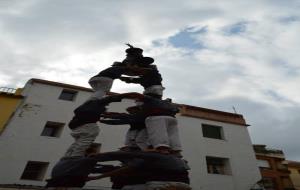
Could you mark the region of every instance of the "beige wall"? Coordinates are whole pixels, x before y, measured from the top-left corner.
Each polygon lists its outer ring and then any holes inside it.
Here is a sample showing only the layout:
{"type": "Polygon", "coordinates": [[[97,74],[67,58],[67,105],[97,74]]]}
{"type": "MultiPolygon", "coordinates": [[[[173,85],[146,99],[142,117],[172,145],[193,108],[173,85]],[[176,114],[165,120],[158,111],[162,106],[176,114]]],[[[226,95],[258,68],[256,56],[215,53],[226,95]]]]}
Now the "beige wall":
{"type": "Polygon", "coordinates": [[[290,167],[289,165],[289,169],[291,173],[290,172],[290,177],[293,183],[295,188],[298,190],[300,190],[300,167],[296,168],[297,167],[290,167]]]}
{"type": "Polygon", "coordinates": [[[17,106],[20,102],[22,100],[22,96],[15,94],[0,93],[0,134],[4,129],[5,125],[12,114],[15,110],[17,106]]]}

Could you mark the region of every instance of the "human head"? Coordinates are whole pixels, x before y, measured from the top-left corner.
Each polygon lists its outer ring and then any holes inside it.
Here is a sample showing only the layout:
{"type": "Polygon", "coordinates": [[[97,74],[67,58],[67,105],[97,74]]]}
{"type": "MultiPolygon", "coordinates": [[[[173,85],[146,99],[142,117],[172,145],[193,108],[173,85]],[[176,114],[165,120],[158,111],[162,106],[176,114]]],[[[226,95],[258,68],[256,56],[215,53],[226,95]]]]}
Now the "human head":
{"type": "Polygon", "coordinates": [[[135,65],[144,66],[148,66],[154,62],[154,59],[150,57],[144,57],[142,53],[143,53],[143,50],[141,48],[133,47],[133,46],[129,44],[125,44],[129,46],[129,48],[125,50],[126,54],[126,58],[122,61],[122,64],[127,65],[135,65]]]}

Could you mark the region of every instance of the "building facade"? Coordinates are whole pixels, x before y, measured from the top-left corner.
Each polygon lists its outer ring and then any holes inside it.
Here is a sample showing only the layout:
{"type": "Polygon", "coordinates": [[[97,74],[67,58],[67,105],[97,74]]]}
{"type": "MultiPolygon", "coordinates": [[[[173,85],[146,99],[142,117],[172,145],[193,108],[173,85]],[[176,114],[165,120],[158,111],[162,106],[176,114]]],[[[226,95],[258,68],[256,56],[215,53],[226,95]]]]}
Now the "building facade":
{"type": "Polygon", "coordinates": [[[300,162],[294,161],[287,161],[288,169],[290,172],[290,177],[294,186],[294,187],[296,190],[300,190],[300,162]]]}
{"type": "Polygon", "coordinates": [[[23,98],[24,97],[20,94],[22,89],[15,89],[11,88],[1,87],[0,90],[0,134],[4,129],[8,120],[9,120],[12,115],[23,98]]]}
{"type": "MultiPolygon", "coordinates": [[[[49,178],[52,168],[73,141],[67,124],[73,116],[73,110],[87,99],[91,95],[92,89],[37,79],[32,79],[26,83],[22,93],[24,99],[7,124],[6,128],[0,136],[0,150],[6,154],[0,154],[0,184],[17,184],[41,186],[45,185],[45,179],[49,178]]],[[[190,173],[191,185],[194,190],[217,190],[221,189],[232,190],[250,190],[261,178],[246,123],[242,115],[186,105],[180,105],[181,111],[177,116],[179,124],[179,130],[183,148],[183,154],[191,168],[190,173]]],[[[100,124],[100,133],[95,142],[102,152],[116,150],[123,145],[124,138],[128,126],[112,126],[100,124]]],[[[134,104],[133,100],[124,100],[120,103],[114,103],[109,106],[109,111],[124,112],[126,108],[134,104]]],[[[100,187],[109,189],[110,185],[109,179],[87,183],[86,188],[100,187]]]]}
{"type": "Polygon", "coordinates": [[[255,149],[256,156],[262,177],[262,179],[260,183],[266,190],[294,190],[294,187],[292,182],[290,178],[290,172],[288,169],[288,167],[283,151],[279,150],[272,149],[266,148],[266,145],[254,145],[254,151],[255,149]]]}

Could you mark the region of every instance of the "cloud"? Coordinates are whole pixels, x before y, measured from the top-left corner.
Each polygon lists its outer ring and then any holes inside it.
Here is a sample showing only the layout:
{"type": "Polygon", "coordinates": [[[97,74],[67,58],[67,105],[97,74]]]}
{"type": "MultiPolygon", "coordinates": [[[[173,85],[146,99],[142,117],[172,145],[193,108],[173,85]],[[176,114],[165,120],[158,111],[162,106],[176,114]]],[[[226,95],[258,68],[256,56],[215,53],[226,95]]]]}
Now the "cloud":
{"type": "MultiPolygon", "coordinates": [[[[232,111],[232,106],[242,113],[252,126],[248,128],[254,143],[266,144],[270,147],[283,148],[289,159],[300,159],[300,152],[296,150],[296,134],[300,134],[297,128],[299,107],[300,60],[299,15],[300,2],[296,1],[237,1],[183,1],[166,0],[158,3],[153,1],[127,1],[122,2],[90,0],[87,4],[77,0],[69,1],[29,0],[22,2],[16,1],[0,1],[0,59],[0,86],[16,87],[21,86],[30,78],[39,78],[86,86],[89,78],[116,61],[121,61],[125,56],[125,43],[129,42],[144,49],[144,55],[153,57],[163,77],[163,83],[166,88],[164,97],[171,97],[177,102],[227,111],[232,111]]],[[[113,91],[123,92],[130,91],[143,91],[138,85],[125,85],[117,80],[113,87],[113,91]]]]}

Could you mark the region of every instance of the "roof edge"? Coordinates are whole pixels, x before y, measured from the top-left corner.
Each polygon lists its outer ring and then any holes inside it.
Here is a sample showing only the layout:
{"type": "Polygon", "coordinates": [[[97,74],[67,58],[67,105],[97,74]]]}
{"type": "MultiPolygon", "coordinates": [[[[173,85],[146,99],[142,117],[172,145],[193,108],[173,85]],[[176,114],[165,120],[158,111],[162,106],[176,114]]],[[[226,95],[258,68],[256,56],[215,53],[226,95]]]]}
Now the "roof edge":
{"type": "Polygon", "coordinates": [[[250,126],[250,125],[246,123],[245,118],[244,120],[243,115],[234,113],[227,112],[211,109],[200,107],[193,106],[184,104],[180,104],[181,110],[181,115],[186,116],[199,118],[212,120],[215,121],[228,123],[240,125],[245,126],[250,126]]]}
{"type": "Polygon", "coordinates": [[[89,92],[93,92],[94,91],[90,88],[74,85],[58,82],[57,82],[46,80],[39,79],[35,78],[31,78],[28,82],[35,83],[35,82],[39,83],[52,85],[66,88],[69,88],[81,90],[89,92]]]}
{"type": "MultiPolygon", "coordinates": [[[[247,124],[246,124],[245,120],[243,117],[243,115],[234,113],[227,112],[216,110],[200,107],[193,106],[184,104],[177,104],[180,108],[180,114],[184,116],[200,118],[205,119],[221,122],[229,123],[238,125],[247,126],[251,126],[247,124]]],[[[90,88],[74,85],[57,82],[46,80],[34,78],[32,78],[27,82],[36,83],[40,83],[44,84],[57,86],[65,88],[69,88],[74,89],[81,90],[89,92],[93,92],[94,91],[90,88]]],[[[114,92],[113,92],[108,93],[112,95],[115,94],[119,94],[114,92]]]]}

